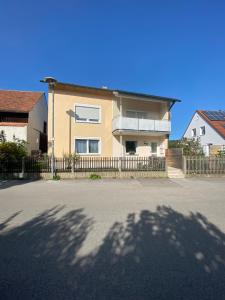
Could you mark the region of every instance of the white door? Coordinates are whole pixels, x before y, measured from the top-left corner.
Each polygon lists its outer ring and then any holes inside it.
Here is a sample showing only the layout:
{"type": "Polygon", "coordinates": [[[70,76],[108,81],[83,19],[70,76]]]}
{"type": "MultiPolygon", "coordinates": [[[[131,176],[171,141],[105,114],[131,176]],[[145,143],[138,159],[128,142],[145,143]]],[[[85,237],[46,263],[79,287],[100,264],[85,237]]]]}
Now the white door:
{"type": "Polygon", "coordinates": [[[158,144],[155,142],[151,142],[150,145],[151,156],[155,156],[156,157],[158,153],[158,144]]]}

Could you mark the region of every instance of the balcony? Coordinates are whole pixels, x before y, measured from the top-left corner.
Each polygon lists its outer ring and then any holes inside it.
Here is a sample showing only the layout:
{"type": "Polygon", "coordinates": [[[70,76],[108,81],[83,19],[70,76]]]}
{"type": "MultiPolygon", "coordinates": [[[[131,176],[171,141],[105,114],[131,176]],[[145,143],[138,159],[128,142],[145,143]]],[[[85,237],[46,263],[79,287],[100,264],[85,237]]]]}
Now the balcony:
{"type": "Polygon", "coordinates": [[[161,120],[143,119],[118,116],[113,119],[112,126],[113,134],[117,135],[118,134],[133,134],[152,135],[160,135],[169,134],[171,130],[171,122],[167,120],[161,120]]]}

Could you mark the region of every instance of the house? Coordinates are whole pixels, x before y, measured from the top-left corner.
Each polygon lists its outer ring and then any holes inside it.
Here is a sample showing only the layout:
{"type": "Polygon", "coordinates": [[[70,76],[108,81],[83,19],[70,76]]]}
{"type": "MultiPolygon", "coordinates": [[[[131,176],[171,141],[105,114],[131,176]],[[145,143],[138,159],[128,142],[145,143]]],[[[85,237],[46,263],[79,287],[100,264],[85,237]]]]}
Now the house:
{"type": "Polygon", "coordinates": [[[32,92],[22,91],[4,90],[0,90],[0,132],[3,132],[7,141],[13,141],[16,139],[23,140],[27,142],[27,149],[29,154],[35,151],[41,150],[43,152],[47,152],[47,105],[45,95],[43,92],[32,92]]]}
{"type": "MultiPolygon", "coordinates": [[[[120,90],[112,90],[105,87],[99,88],[56,82],[54,88],[54,152],[56,157],[60,157],[73,153],[90,156],[116,157],[128,155],[149,156],[164,156],[167,148],[168,140],[171,129],[170,110],[176,101],[181,101],[176,99],[145,94],[129,92],[120,90]]],[[[51,144],[52,138],[52,86],[49,87],[48,104],[49,105],[48,116],[49,124],[48,129],[49,145],[51,144]]],[[[51,147],[49,147],[49,154],[52,152],[51,147]]]]}
{"type": "Polygon", "coordinates": [[[218,151],[224,149],[225,145],[225,111],[217,110],[219,111],[213,111],[197,110],[194,114],[183,136],[184,137],[189,139],[193,138],[198,139],[203,148],[204,153],[208,156],[209,155],[213,155],[218,153],[218,151]]]}

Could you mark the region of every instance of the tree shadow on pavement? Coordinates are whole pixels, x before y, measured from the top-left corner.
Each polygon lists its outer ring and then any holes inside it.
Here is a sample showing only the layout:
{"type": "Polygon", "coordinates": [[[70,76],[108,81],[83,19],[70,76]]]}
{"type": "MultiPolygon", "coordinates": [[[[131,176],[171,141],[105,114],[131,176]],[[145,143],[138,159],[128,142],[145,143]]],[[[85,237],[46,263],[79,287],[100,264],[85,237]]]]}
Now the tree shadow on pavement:
{"type": "Polygon", "coordinates": [[[0,179],[0,190],[1,190],[13,187],[15,186],[27,184],[35,181],[40,180],[40,178],[36,177],[38,178],[28,179],[0,179]]]}
{"type": "Polygon", "coordinates": [[[115,223],[108,232],[101,246],[92,253],[83,257],[78,256],[78,252],[84,243],[94,224],[93,220],[87,217],[82,209],[70,211],[59,218],[58,214],[64,208],[56,207],[51,209],[17,228],[6,230],[0,235],[0,294],[3,299],[99,299],[115,300],[184,299],[217,299],[225,299],[225,234],[199,213],[186,216],[166,206],[160,206],[153,212],[147,210],[141,211],[139,215],[129,213],[126,223],[115,223]]]}

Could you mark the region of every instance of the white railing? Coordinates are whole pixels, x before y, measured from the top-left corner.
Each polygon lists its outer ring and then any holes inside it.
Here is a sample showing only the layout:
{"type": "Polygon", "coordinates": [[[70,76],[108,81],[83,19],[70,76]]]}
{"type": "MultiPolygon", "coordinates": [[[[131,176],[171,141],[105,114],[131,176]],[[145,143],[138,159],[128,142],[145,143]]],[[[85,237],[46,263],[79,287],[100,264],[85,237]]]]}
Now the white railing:
{"type": "Polygon", "coordinates": [[[113,131],[120,130],[126,130],[143,131],[162,132],[169,133],[171,130],[171,122],[167,120],[160,120],[142,119],[119,116],[113,119],[113,121],[112,125],[113,131]]]}

